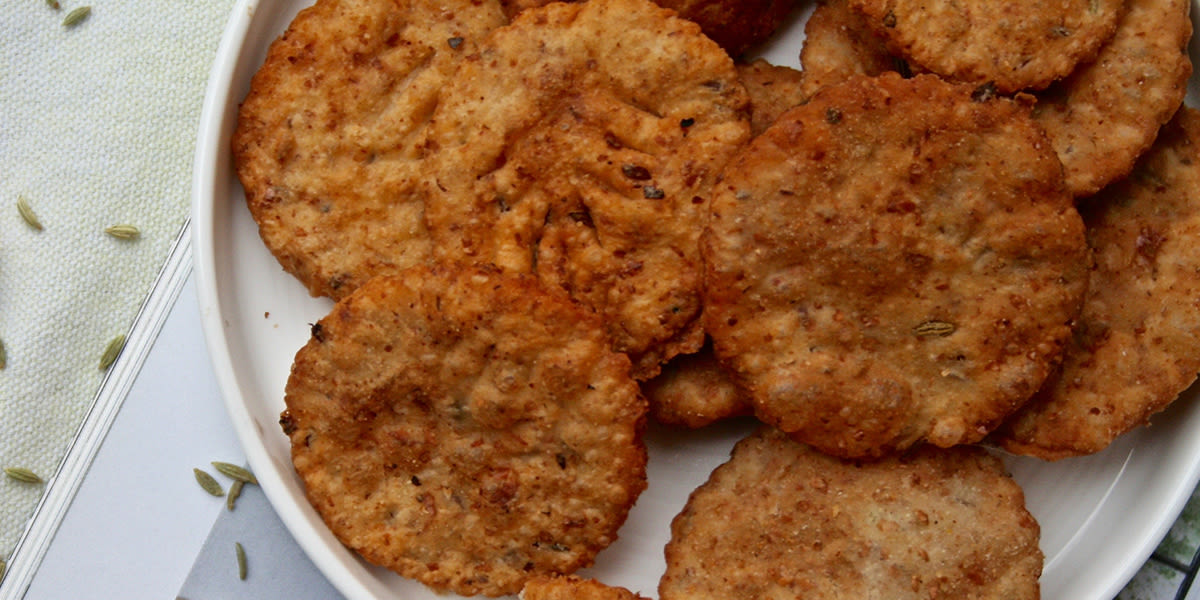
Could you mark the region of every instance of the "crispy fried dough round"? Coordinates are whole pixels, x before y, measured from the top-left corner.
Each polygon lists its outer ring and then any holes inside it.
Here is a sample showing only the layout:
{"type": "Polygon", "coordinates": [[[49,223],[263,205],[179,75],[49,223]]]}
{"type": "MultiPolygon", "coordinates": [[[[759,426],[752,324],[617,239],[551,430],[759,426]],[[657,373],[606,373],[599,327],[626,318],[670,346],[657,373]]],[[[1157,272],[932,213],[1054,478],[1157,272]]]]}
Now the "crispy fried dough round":
{"type": "Polygon", "coordinates": [[[1126,0],[1058,0],[1045,2],[1001,0],[961,0],[957,2],[926,2],[922,0],[849,0],[852,8],[866,16],[866,24],[886,42],[892,52],[941,75],[960,81],[982,84],[991,82],[1002,94],[1027,89],[1041,89],[1072,72],[1076,66],[1095,57],[1102,44],[1112,36],[1126,0]]]}
{"type": "Polygon", "coordinates": [[[887,49],[882,39],[874,35],[867,26],[863,16],[851,10],[847,0],[819,0],[815,9],[805,25],[805,38],[800,55],[803,77],[801,92],[810,97],[823,87],[841,82],[853,75],[876,76],[893,70],[911,76],[911,69],[905,60],[893,56],[887,49]]]}
{"type": "Polygon", "coordinates": [[[1181,104],[1192,68],[1186,47],[1193,31],[1189,15],[1190,0],[1128,0],[1128,7],[1112,40],[1105,45],[1094,62],[1080,67],[1073,75],[1041,93],[1033,116],[1047,132],[1065,168],[1067,186],[1075,196],[1088,196],[1128,173],[1137,159],[1152,143],[1161,125],[1169,120],[1181,104]]]}
{"type": "Polygon", "coordinates": [[[927,446],[905,455],[868,463],[842,461],[792,441],[774,429],[764,428],[736,445],[729,461],[716,469],[705,484],[693,492],[684,510],[672,521],[672,538],[666,548],[667,570],[659,585],[660,600],[725,600],[729,598],[802,598],[806,600],[877,598],[892,600],[947,598],[1011,600],[1037,600],[1043,557],[1038,545],[1040,527],[1026,509],[1021,488],[1008,476],[999,460],[976,447],[935,448],[927,446]]]}
{"type": "Polygon", "coordinates": [[[506,22],[496,0],[321,0],[299,14],[282,37],[274,42],[241,107],[233,144],[236,169],[246,191],[247,202],[264,242],[286,270],[300,279],[312,294],[342,298],[373,275],[394,272],[427,260],[430,242],[422,218],[422,200],[413,192],[423,175],[416,142],[453,67],[485,33],[506,22]]]}
{"type": "Polygon", "coordinates": [[[706,345],[699,353],[677,356],[665,365],[658,376],[642,384],[642,390],[649,404],[651,416],[660,423],[695,428],[700,428],[725,418],[749,414],[752,410],[750,401],[716,359],[710,346],[706,345]]]}
{"type": "Polygon", "coordinates": [[[1038,389],[1070,333],[1069,324],[1078,313],[1087,279],[1087,251],[1082,222],[1062,184],[1060,165],[1025,107],[1005,99],[974,94],[972,85],[951,85],[930,74],[904,79],[894,73],[875,78],[858,77],[820,91],[810,102],[789,111],[730,163],[713,197],[710,229],[704,240],[707,261],[705,325],[718,356],[750,393],[758,417],[829,453],[847,457],[878,456],[927,440],[941,447],[978,441],[1038,389]]]}
{"type": "Polygon", "coordinates": [[[1200,114],[1186,107],[1167,125],[1128,179],[1107,188],[1082,208],[1095,258],[1090,288],[1060,370],[1037,395],[997,432],[996,439],[1009,451],[1051,460],[1101,451],[1117,436],[1147,422],[1195,381],[1200,365],[1200,259],[1200,114]]]}
{"type": "Polygon", "coordinates": [[[592,579],[586,579],[571,575],[559,577],[540,577],[533,579],[526,583],[520,594],[520,600],[649,600],[622,587],[609,586],[592,579]]]}
{"type": "Polygon", "coordinates": [[[748,99],[729,57],[693,24],[646,0],[594,0],[580,4],[553,4],[524,11],[511,25],[497,30],[483,42],[478,53],[462,63],[435,112],[430,142],[430,193],[426,215],[438,257],[495,264],[507,270],[534,273],[550,287],[559,288],[604,317],[615,349],[630,354],[637,379],[652,377],[673,354],[697,351],[704,338],[699,326],[701,274],[697,247],[711,186],[728,157],[748,139],[748,99]]]}
{"type": "Polygon", "coordinates": [[[596,318],[527,277],[501,276],[492,270],[415,267],[393,276],[374,278],[338,304],[313,327],[311,340],[297,353],[286,389],[286,409],[280,421],[291,442],[293,462],[310,500],[337,538],[368,560],[443,591],[494,596],[515,593],[532,576],[571,572],[591,563],[596,553],[610,544],[645,483],[646,452],[641,437],[647,407],[630,375],[628,358],[611,351],[596,318]]]}
{"type": "MultiPolygon", "coordinates": [[[[657,5],[676,11],[679,17],[695,22],[700,26],[704,34],[716,42],[732,56],[737,57],[752,48],[764,42],[785,23],[800,0],[656,0],[657,5]]],[[[548,4],[553,0],[502,0],[507,15],[512,19],[522,11],[548,4]]]]}
{"type": "Polygon", "coordinates": [[[809,95],[801,91],[805,81],[804,73],[791,67],[771,64],[763,59],[757,59],[752,62],[736,66],[739,77],[749,94],[751,110],[751,136],[757,136],[774,122],[776,118],[791,108],[807,100],[809,95]]]}

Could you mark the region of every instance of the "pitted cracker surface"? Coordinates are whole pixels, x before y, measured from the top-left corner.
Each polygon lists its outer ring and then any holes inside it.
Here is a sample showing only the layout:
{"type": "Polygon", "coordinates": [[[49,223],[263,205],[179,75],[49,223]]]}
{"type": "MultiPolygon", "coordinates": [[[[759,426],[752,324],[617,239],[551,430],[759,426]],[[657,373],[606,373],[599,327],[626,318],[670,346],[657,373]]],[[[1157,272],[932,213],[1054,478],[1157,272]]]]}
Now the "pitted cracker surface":
{"type": "Polygon", "coordinates": [[[848,598],[1010,600],[1037,600],[1043,556],[1038,547],[1039,526],[1025,508],[1022,490],[1005,472],[999,460],[972,446],[943,449],[927,447],[872,463],[841,461],[795,443],[777,431],[765,428],[736,445],[729,461],[716,469],[705,484],[693,493],[683,511],[672,521],[672,538],[666,549],[667,570],[659,585],[660,600],[714,600],[776,598],[802,598],[806,600],[843,600],[848,598]]]}
{"type": "Polygon", "coordinates": [[[611,351],[595,317],[525,277],[499,275],[493,270],[418,267],[390,277],[375,278],[338,304],[313,327],[311,340],[297,353],[287,387],[282,426],[291,440],[293,461],[310,501],[339,540],[369,560],[442,591],[493,596],[516,593],[530,577],[572,572],[591,563],[596,553],[614,541],[631,505],[645,487],[645,449],[641,438],[646,406],[629,374],[629,359],[611,351]]]}
{"type": "Polygon", "coordinates": [[[418,144],[440,92],[461,57],[472,52],[480,37],[506,22],[497,0],[320,0],[297,16],[282,37],[273,43],[241,107],[233,145],[237,172],[245,188],[247,203],[264,242],[286,270],[297,277],[313,295],[342,298],[375,274],[392,273],[428,260],[430,240],[423,221],[423,201],[415,191],[425,172],[418,144]]]}
{"type": "Polygon", "coordinates": [[[728,157],[748,139],[748,99],[729,57],[693,24],[646,0],[596,0],[578,4],[556,3],[522,12],[511,25],[496,30],[458,70],[433,116],[430,142],[430,193],[426,215],[439,258],[495,264],[509,271],[531,273],[602,315],[616,350],[630,354],[637,379],[652,377],[673,354],[696,351],[704,339],[698,323],[701,278],[697,246],[712,184],[728,157]]]}
{"type": "Polygon", "coordinates": [[[1060,370],[1047,385],[998,432],[997,439],[1008,451],[1051,459],[1094,453],[1108,446],[1118,436],[1145,423],[1195,381],[1200,365],[1200,221],[1200,113],[1185,107],[1162,131],[1154,146],[1141,160],[1129,178],[1105,189],[1082,208],[1095,258],[1090,287],[1060,370]]]}
{"type": "Polygon", "coordinates": [[[1153,142],[1161,125],[1168,121],[1181,105],[1192,68],[1186,48],[1192,33],[1189,0],[1128,0],[1128,7],[1113,38],[1101,50],[1095,61],[1082,66],[1068,78],[1040,94],[1034,117],[1047,132],[1064,166],[1068,188],[1077,196],[1088,196],[1127,174],[1137,159],[1153,142]]]}
{"type": "Polygon", "coordinates": [[[1044,88],[1052,82],[1069,74],[1080,64],[1090,61],[1113,33],[1124,8],[1125,0],[1051,0],[1047,1],[961,0],[954,2],[927,2],[923,0],[850,0],[851,8],[865,15],[867,25],[886,42],[892,52],[933,72],[958,81],[979,84],[991,83],[1002,93],[1044,88]]]}
{"type": "Polygon", "coordinates": [[[924,440],[942,446],[978,441],[1036,392],[1060,354],[1081,303],[1087,280],[1087,252],[1082,222],[1062,184],[1060,164],[1024,106],[926,75],[908,79],[887,73],[876,79],[860,77],[819,92],[810,102],[786,113],[729,164],[712,202],[713,215],[704,241],[707,269],[705,324],[718,356],[751,395],[757,416],[825,452],[850,457],[885,455],[924,440]]]}

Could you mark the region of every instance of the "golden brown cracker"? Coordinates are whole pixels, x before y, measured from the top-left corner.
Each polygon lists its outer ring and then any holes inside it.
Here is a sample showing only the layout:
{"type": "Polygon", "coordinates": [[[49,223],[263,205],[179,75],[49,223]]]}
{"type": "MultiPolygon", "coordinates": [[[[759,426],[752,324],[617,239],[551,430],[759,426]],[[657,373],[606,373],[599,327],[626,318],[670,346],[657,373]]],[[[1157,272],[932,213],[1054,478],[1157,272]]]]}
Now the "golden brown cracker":
{"type": "MultiPolygon", "coordinates": [[[[737,57],[766,41],[778,29],[786,23],[800,0],[656,0],[658,5],[675,11],[679,17],[695,22],[700,26],[704,34],[716,42],[732,56],[737,57]]],[[[502,0],[507,14],[512,19],[522,11],[549,4],[552,0],[502,0]]]]}
{"type": "Polygon", "coordinates": [[[1023,491],[1007,474],[999,460],[976,447],[935,448],[927,446],[903,455],[869,463],[841,461],[794,442],[778,431],[765,428],[736,445],[729,461],[716,469],[705,484],[692,493],[685,508],[672,522],[672,538],[666,548],[667,570],[659,585],[660,600],[724,600],[730,598],[802,598],[809,600],[868,598],[927,600],[931,598],[969,598],[979,600],[1037,600],[1043,557],[1038,547],[1039,526],[1024,505],[1023,491]]]}
{"type": "Polygon", "coordinates": [[[772,124],[776,118],[791,108],[805,101],[810,95],[803,92],[805,77],[804,73],[791,67],[771,64],[762,58],[749,63],[737,65],[738,74],[749,95],[751,110],[751,135],[755,137],[772,124]]]}
{"type": "Polygon", "coordinates": [[[430,193],[426,216],[440,258],[492,263],[510,271],[535,273],[548,287],[561,289],[602,316],[617,350],[630,354],[639,380],[653,376],[671,355],[698,350],[704,338],[698,324],[701,279],[698,243],[711,186],[725,160],[748,139],[748,99],[729,57],[693,24],[646,0],[594,0],[580,4],[553,4],[525,11],[509,26],[496,30],[482,45],[478,54],[463,62],[436,111],[430,141],[430,193]]]}
{"type": "Polygon", "coordinates": [[[1077,66],[1094,58],[1102,45],[1112,36],[1126,0],[1061,0],[1054,2],[1013,2],[1009,0],[962,0],[955,2],[926,2],[922,0],[850,0],[850,6],[865,16],[868,27],[884,40],[893,53],[933,72],[958,81],[980,84],[990,83],[1002,94],[1028,89],[1041,89],[1072,72],[1077,66]]]}
{"type": "Polygon", "coordinates": [[[641,438],[646,409],[625,356],[611,352],[597,318],[527,277],[505,275],[483,268],[413,267],[394,276],[374,278],[338,304],[313,327],[311,340],[297,353],[287,387],[281,423],[292,444],[292,457],[308,498],[338,539],[368,560],[443,591],[494,596],[516,593],[530,577],[571,572],[591,563],[596,553],[614,541],[631,505],[645,487],[646,452],[641,438]]]}
{"type": "Polygon", "coordinates": [[[1129,172],[1139,155],[1151,145],[1161,125],[1170,119],[1182,102],[1192,67],[1186,48],[1193,29],[1189,17],[1190,0],[1128,0],[1128,7],[1113,38],[1102,49],[1094,62],[1080,67],[1074,74],[1040,94],[1034,116],[1047,133],[1064,166],[1068,188],[1077,196],[1091,195],[1129,172]]]}
{"type": "Polygon", "coordinates": [[[454,66],[488,31],[506,22],[496,0],[432,2],[425,0],[321,0],[300,13],[281,37],[273,43],[240,109],[232,146],[237,172],[245,189],[247,203],[264,242],[287,271],[299,278],[311,294],[341,298],[374,275],[394,272],[427,260],[431,245],[423,220],[423,201],[415,191],[425,174],[417,141],[454,66]]]}
{"type": "Polygon", "coordinates": [[[1154,146],[1144,155],[1129,178],[1111,186],[1086,203],[1082,208],[1095,258],[1090,287],[1059,373],[997,433],[996,439],[1009,451],[1051,459],[1094,453],[1108,446],[1116,437],[1147,422],[1194,382],[1200,367],[1200,223],[1200,113],[1186,107],[1162,130],[1154,146]]]}
{"type": "Polygon", "coordinates": [[[758,417],[827,452],[848,457],[884,455],[924,440],[942,446],[979,441],[1039,388],[1068,338],[1086,286],[1088,257],[1082,222],[1062,184],[1061,166],[1023,105],[925,74],[906,80],[893,73],[876,78],[858,77],[823,89],[809,102],[788,112],[729,163],[712,201],[712,218],[704,242],[707,271],[705,325],[718,356],[751,395],[758,417]]]}
{"type": "Polygon", "coordinates": [[[624,588],[606,585],[593,579],[587,579],[572,575],[560,577],[540,577],[533,579],[526,583],[520,594],[520,600],[649,600],[642,596],[634,593],[624,588]]]}
{"type": "Polygon", "coordinates": [[[803,76],[802,91],[806,96],[811,96],[823,87],[841,82],[854,75],[876,76],[893,70],[909,76],[913,73],[907,62],[892,55],[888,50],[882,39],[875,36],[867,26],[862,15],[851,10],[847,0],[819,0],[814,11],[805,25],[805,39],[800,55],[803,76]]]}
{"type": "Polygon", "coordinates": [[[738,387],[714,356],[710,345],[706,345],[699,353],[677,356],[665,365],[661,373],[652,379],[642,383],[642,389],[650,407],[650,413],[655,420],[663,424],[684,426],[690,428],[700,428],[725,418],[750,414],[752,409],[750,400],[738,387]]]}

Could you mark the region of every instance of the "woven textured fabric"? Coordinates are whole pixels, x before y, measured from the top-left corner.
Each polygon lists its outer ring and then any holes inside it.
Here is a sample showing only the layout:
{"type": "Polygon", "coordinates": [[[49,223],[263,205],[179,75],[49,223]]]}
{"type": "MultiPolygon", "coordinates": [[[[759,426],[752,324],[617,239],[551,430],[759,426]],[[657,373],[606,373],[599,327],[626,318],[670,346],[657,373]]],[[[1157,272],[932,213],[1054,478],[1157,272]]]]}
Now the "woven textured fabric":
{"type": "MultiPolygon", "coordinates": [[[[68,12],[92,0],[62,0],[58,11],[43,0],[21,0],[0,11],[0,289],[0,336],[8,359],[0,375],[0,466],[24,466],[47,478],[59,465],[103,378],[98,362],[109,341],[129,328],[188,213],[194,147],[205,82],[234,0],[145,3],[131,0],[97,0],[88,18],[72,28],[61,25],[68,12]],[[125,241],[104,234],[106,226],[131,223],[142,231],[139,239],[125,241]],[[39,232],[26,224],[15,206],[23,196],[45,228],[39,232]]],[[[0,558],[10,554],[46,487],[0,478],[0,558]]],[[[186,427],[187,423],[163,423],[162,427],[186,427]]]]}

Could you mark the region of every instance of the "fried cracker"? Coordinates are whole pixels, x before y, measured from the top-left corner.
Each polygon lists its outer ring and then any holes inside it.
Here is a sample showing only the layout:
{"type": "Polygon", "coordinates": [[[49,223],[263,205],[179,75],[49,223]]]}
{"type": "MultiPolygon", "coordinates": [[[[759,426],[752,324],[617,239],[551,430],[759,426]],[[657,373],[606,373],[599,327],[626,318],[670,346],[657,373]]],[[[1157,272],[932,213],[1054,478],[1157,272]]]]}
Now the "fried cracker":
{"type": "Polygon", "coordinates": [[[771,64],[762,58],[749,63],[737,65],[738,75],[749,95],[751,108],[751,136],[757,136],[774,122],[776,118],[791,108],[806,100],[811,94],[804,93],[802,87],[805,83],[804,73],[791,67],[771,64]]]}
{"type": "Polygon", "coordinates": [[[263,241],[287,271],[296,276],[314,296],[343,297],[375,274],[391,273],[424,262],[429,256],[429,237],[422,220],[423,202],[414,192],[423,175],[419,149],[415,145],[442,88],[460,57],[468,54],[483,35],[506,21],[496,0],[432,2],[427,0],[320,0],[297,16],[283,36],[273,43],[241,107],[233,143],[236,168],[263,241]]]}
{"type": "Polygon", "coordinates": [[[1047,132],[1065,168],[1068,188],[1077,196],[1088,196],[1128,173],[1140,154],[1151,145],[1161,125],[1170,119],[1182,102],[1192,67],[1186,47],[1193,31],[1189,15],[1190,0],[1128,0],[1128,7],[1112,40],[1102,48],[1097,59],[1040,95],[1034,117],[1047,132]]]}
{"type": "Polygon", "coordinates": [[[368,560],[442,591],[493,596],[516,593],[530,577],[571,572],[592,562],[594,555],[613,541],[632,504],[645,486],[645,450],[641,437],[647,407],[630,375],[628,358],[610,350],[597,318],[527,277],[498,275],[494,270],[413,267],[394,276],[374,278],[338,304],[313,327],[311,340],[297,353],[286,389],[286,409],[280,421],[292,444],[292,457],[309,499],[338,539],[368,560]]]}
{"type": "Polygon", "coordinates": [[[582,578],[575,576],[566,576],[562,577],[542,577],[536,578],[526,583],[520,594],[520,600],[649,600],[642,596],[634,593],[624,588],[605,585],[595,580],[582,578]]]}
{"type": "Polygon", "coordinates": [[[700,428],[725,418],[750,414],[751,402],[719,363],[712,352],[711,346],[707,345],[698,353],[677,356],[665,365],[661,373],[653,379],[642,383],[642,389],[650,407],[650,413],[659,423],[696,428],[700,428]]]}
{"type": "Polygon", "coordinates": [[[556,3],[522,12],[511,25],[494,31],[471,59],[463,62],[436,110],[430,141],[430,193],[426,215],[439,258],[491,263],[514,272],[530,272],[603,316],[615,348],[632,356],[637,379],[651,378],[672,355],[696,351],[704,340],[699,325],[701,275],[697,246],[712,182],[728,157],[748,139],[748,99],[729,57],[693,24],[646,0],[593,0],[580,4],[556,3]]]}
{"type": "MultiPolygon", "coordinates": [[[[785,23],[800,0],[656,0],[658,5],[676,11],[679,17],[695,22],[700,26],[704,34],[716,42],[732,56],[737,57],[764,42],[785,23]]],[[[508,17],[513,18],[522,11],[548,4],[553,0],[502,0],[508,17]]]]}
{"type": "Polygon", "coordinates": [[[934,448],[927,446],[900,457],[868,463],[841,461],[794,442],[775,430],[763,429],[736,445],[729,461],[716,469],[705,484],[693,492],[684,510],[672,521],[672,538],[666,548],[667,570],[659,585],[660,600],[725,600],[731,598],[801,598],[808,600],[871,598],[926,600],[933,598],[1016,600],[1038,599],[1043,556],[1038,547],[1039,526],[1025,507],[1022,489],[1008,476],[999,460],[976,447],[934,448]]]}
{"type": "Polygon", "coordinates": [[[1194,382],[1200,366],[1200,247],[1196,243],[1200,238],[1200,113],[1185,107],[1165,128],[1129,178],[1104,190],[1082,208],[1095,258],[1089,290],[1060,372],[998,432],[997,439],[1008,451],[1051,459],[1092,453],[1107,447],[1116,437],[1147,422],[1194,382]]]}
{"type": "Polygon", "coordinates": [[[882,39],[875,36],[867,26],[863,16],[851,10],[847,0],[820,0],[805,26],[805,39],[800,55],[803,77],[802,92],[810,97],[823,87],[841,82],[854,75],[876,76],[891,70],[911,76],[911,67],[902,59],[893,56],[888,50],[882,39]]]}
{"type": "Polygon", "coordinates": [[[979,441],[1039,388],[1068,338],[1086,286],[1088,254],[1081,220],[1062,184],[1061,167],[1024,106],[1010,100],[979,95],[972,85],[951,85],[929,74],[906,79],[892,73],[875,78],[858,77],[820,91],[811,101],[786,113],[730,163],[713,197],[710,229],[704,240],[707,263],[705,325],[718,356],[750,394],[758,417],[829,453],[845,457],[879,456],[925,441],[944,446],[979,441]]]}
{"type": "Polygon", "coordinates": [[[1070,74],[1077,65],[1090,61],[1113,34],[1126,0],[1063,0],[1059,2],[1013,2],[1009,0],[961,0],[957,2],[926,2],[922,0],[850,0],[851,7],[865,16],[868,27],[884,40],[893,53],[933,72],[955,80],[978,84],[991,84],[1001,93],[1044,88],[1052,82],[1070,74]]]}

